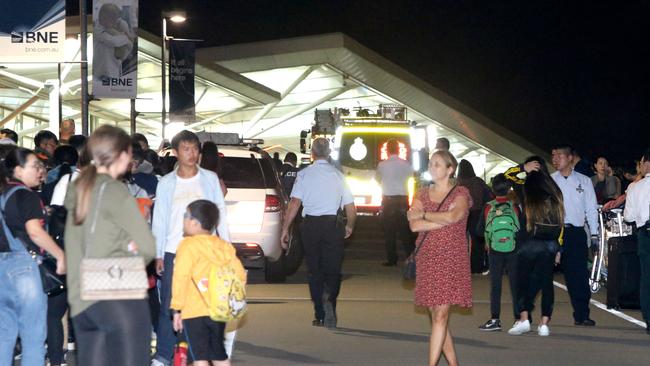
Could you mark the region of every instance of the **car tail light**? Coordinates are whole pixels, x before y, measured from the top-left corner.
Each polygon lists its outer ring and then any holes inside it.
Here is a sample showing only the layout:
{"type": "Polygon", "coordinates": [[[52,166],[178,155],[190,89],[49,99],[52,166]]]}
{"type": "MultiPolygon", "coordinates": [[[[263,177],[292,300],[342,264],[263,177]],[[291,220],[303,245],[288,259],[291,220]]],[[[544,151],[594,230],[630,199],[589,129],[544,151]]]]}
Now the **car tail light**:
{"type": "Polygon", "coordinates": [[[281,203],[279,197],[275,195],[266,195],[265,204],[265,212],[279,212],[281,208],[281,203]]]}

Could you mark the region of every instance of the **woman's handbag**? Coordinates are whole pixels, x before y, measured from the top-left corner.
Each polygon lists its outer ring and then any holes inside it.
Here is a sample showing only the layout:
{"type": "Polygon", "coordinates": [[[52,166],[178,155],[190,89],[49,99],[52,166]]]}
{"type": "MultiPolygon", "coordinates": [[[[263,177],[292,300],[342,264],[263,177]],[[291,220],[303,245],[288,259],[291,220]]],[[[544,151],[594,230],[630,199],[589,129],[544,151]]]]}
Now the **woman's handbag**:
{"type": "Polygon", "coordinates": [[[0,209],[2,225],[5,236],[10,243],[14,243],[13,247],[23,246],[35,262],[37,263],[42,284],[43,290],[48,296],[55,296],[60,294],[65,291],[65,278],[56,274],[57,263],[55,258],[47,254],[43,255],[34,251],[29,249],[23,241],[13,235],[6,222],[4,212],[6,204],[10,196],[18,190],[23,189],[29,189],[22,185],[15,185],[2,195],[0,203],[0,209]]]}
{"type": "Polygon", "coordinates": [[[40,256],[30,252],[32,256],[39,265],[38,266],[40,273],[41,280],[44,292],[49,296],[56,296],[62,293],[66,290],[65,283],[65,278],[56,273],[57,263],[56,259],[49,255],[40,256]]]}
{"type": "Polygon", "coordinates": [[[416,277],[416,257],[418,252],[428,233],[429,232],[425,232],[416,248],[412,254],[407,258],[405,266],[403,270],[403,278],[406,280],[414,280],[416,277]]]}
{"type": "MultiPolygon", "coordinates": [[[[80,270],[81,284],[81,300],[88,301],[143,299],[147,297],[148,283],[144,259],[138,256],[97,258],[90,258],[86,257],[89,244],[87,239],[84,239],[84,256],[81,262],[80,270]]],[[[93,220],[90,229],[90,236],[94,233],[102,195],[107,182],[104,182],[100,188],[93,220]]]]}
{"type": "MultiPolygon", "coordinates": [[[[407,258],[403,272],[403,278],[406,280],[414,280],[416,277],[416,259],[417,255],[429,232],[427,230],[422,237],[422,238],[411,255],[407,258]]],[[[434,212],[438,212],[451,193],[455,189],[455,185],[447,194],[443,199],[434,212]]]]}

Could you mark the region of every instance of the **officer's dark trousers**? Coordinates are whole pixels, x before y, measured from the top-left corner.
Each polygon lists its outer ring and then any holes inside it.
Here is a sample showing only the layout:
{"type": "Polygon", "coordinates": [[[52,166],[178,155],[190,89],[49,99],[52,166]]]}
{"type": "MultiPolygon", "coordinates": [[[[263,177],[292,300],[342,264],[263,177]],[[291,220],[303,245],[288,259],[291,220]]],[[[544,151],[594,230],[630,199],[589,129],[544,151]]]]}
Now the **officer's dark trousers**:
{"type": "Polygon", "coordinates": [[[414,244],[406,215],[408,208],[408,196],[383,196],[382,203],[382,224],[384,232],[385,244],[388,263],[397,263],[398,257],[396,247],[396,240],[400,238],[406,257],[408,257],[414,249],[414,244]]]}
{"type": "Polygon", "coordinates": [[[315,309],[315,318],[324,320],[323,295],[326,289],[329,296],[329,300],[336,310],[336,300],[340,291],[341,277],[341,270],[344,248],[344,228],[336,225],[336,215],[320,216],[312,216],[306,215],[301,226],[301,234],[309,276],[309,285],[311,298],[315,309]]]}
{"type": "Polygon", "coordinates": [[[638,242],[638,252],[640,263],[640,303],[643,317],[645,321],[650,322],[650,234],[647,230],[639,229],[637,234],[638,242]]]}
{"type": "Polygon", "coordinates": [[[562,264],[566,283],[574,312],[573,317],[576,322],[581,322],[589,318],[590,311],[589,306],[591,295],[589,287],[589,274],[587,264],[588,254],[587,236],[584,227],[565,226],[564,233],[564,240],[562,258],[562,264]]]}

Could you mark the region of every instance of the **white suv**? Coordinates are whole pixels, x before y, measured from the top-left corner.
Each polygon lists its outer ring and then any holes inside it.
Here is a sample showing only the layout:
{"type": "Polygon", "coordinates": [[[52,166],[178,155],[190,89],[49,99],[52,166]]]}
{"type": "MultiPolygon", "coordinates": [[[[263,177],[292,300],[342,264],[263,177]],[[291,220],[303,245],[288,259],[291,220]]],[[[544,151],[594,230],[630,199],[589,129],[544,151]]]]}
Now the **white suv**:
{"type": "Polygon", "coordinates": [[[288,252],[282,249],[280,241],[283,217],[286,206],[288,193],[283,192],[276,167],[268,153],[253,145],[244,144],[236,145],[225,145],[219,144],[222,176],[228,190],[225,198],[227,206],[227,215],[231,240],[244,264],[248,268],[264,268],[266,282],[283,282],[286,276],[294,273],[302,262],[302,247],[299,241],[299,235],[293,235],[288,252]]]}

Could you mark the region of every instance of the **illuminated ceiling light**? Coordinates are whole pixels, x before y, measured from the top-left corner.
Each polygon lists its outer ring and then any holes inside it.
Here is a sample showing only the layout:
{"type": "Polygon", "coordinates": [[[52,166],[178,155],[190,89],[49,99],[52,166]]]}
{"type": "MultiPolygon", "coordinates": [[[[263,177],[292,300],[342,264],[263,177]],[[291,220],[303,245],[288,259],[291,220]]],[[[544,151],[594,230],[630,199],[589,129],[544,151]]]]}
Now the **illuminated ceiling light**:
{"type": "Polygon", "coordinates": [[[169,138],[173,137],[180,132],[185,129],[185,123],[181,122],[170,122],[165,125],[165,136],[169,138]]]}
{"type": "Polygon", "coordinates": [[[393,133],[397,133],[410,134],[410,128],[406,127],[402,128],[396,127],[351,127],[343,126],[343,133],[365,133],[378,132],[393,133]]]}
{"type": "Polygon", "coordinates": [[[429,148],[432,149],[436,146],[436,142],[438,137],[437,128],[432,124],[431,124],[426,127],[427,141],[429,148]]]}

